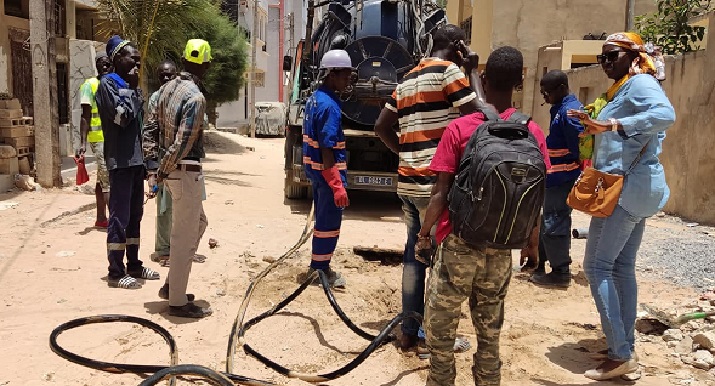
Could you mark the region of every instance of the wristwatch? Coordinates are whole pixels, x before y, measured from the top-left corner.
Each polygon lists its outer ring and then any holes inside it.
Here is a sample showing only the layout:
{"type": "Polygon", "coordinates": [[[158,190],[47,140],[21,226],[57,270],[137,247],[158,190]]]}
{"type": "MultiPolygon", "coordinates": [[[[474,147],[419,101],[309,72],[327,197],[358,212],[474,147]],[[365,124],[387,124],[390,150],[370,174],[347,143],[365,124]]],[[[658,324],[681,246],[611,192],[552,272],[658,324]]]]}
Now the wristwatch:
{"type": "Polygon", "coordinates": [[[628,137],[622,127],[619,127],[619,123],[617,119],[613,118],[609,118],[610,127],[610,131],[615,131],[624,139],[628,139],[628,137]]]}
{"type": "Polygon", "coordinates": [[[610,131],[617,131],[618,127],[618,123],[617,119],[613,118],[611,118],[609,119],[610,127],[610,131]]]}

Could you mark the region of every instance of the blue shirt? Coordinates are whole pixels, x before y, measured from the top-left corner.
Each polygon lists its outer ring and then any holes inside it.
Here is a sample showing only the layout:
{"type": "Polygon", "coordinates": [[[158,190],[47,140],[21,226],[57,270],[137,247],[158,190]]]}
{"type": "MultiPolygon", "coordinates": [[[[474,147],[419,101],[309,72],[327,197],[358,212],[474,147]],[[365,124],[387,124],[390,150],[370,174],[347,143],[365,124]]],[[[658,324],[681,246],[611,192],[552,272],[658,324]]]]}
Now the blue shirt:
{"type": "Polygon", "coordinates": [[[561,102],[552,106],[550,111],[551,115],[551,119],[549,135],[546,137],[546,141],[552,166],[547,175],[546,182],[546,187],[553,187],[568,183],[572,184],[580,176],[579,161],[579,135],[584,129],[578,118],[568,118],[567,111],[571,109],[576,110],[582,110],[583,106],[572,93],[563,98],[561,102]]]}
{"type": "Polygon", "coordinates": [[[137,166],[144,164],[142,148],[143,113],[143,98],[140,89],[130,89],[128,84],[119,76],[115,73],[111,73],[102,77],[96,93],[96,102],[101,121],[104,138],[104,151],[107,169],[112,170],[137,166]]]}
{"type": "Polygon", "coordinates": [[[310,96],[306,103],[303,127],[303,162],[308,179],[315,181],[323,179],[321,172],[324,168],[322,156],[320,148],[332,149],[335,161],[335,167],[339,170],[344,185],[346,185],[346,177],[347,166],[345,144],[345,138],[341,124],[341,116],[340,101],[334,93],[325,87],[321,87],[310,96]]]}
{"type": "Polygon", "coordinates": [[[653,215],[663,208],[669,197],[669,189],[666,183],[664,171],[658,157],[662,150],[662,143],[665,137],[665,132],[675,121],[675,111],[657,80],[652,75],[640,74],[628,80],[599,114],[598,120],[618,119],[625,132],[627,139],[615,132],[606,132],[596,136],[594,162],[594,167],[601,171],[615,174],[626,175],[623,190],[619,200],[619,205],[633,216],[644,218],[653,215]],[[629,173],[629,168],[638,157],[644,146],[646,146],[644,154],[629,173]]]}

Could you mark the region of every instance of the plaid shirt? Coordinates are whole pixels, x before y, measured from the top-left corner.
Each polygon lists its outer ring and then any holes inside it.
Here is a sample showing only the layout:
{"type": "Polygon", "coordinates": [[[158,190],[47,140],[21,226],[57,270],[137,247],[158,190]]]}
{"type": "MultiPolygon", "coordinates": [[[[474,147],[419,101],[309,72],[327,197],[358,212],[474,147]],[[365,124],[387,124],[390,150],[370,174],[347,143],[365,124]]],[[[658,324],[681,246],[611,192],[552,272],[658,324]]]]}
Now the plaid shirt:
{"type": "Polygon", "coordinates": [[[150,170],[158,170],[159,177],[165,177],[176,169],[177,163],[184,158],[200,159],[205,156],[203,145],[203,130],[206,102],[203,95],[189,73],[182,72],[178,77],[162,86],[150,99],[148,119],[143,134],[143,147],[146,166],[150,170]]]}

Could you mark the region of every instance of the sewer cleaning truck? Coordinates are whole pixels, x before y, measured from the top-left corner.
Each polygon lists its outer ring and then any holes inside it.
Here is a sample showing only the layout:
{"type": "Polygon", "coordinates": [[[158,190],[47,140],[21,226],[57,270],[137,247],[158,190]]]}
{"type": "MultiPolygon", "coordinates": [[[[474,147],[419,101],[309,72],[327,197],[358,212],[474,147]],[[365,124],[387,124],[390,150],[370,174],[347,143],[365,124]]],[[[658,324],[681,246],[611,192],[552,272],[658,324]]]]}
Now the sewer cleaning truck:
{"type": "Polygon", "coordinates": [[[347,51],[355,69],[352,86],[340,95],[343,116],[342,125],[346,137],[348,189],[393,192],[397,189],[398,156],[390,151],[374,132],[374,125],[382,108],[404,75],[414,67],[424,55],[425,43],[423,37],[440,24],[446,23],[445,12],[437,4],[427,0],[353,0],[316,2],[309,0],[307,4],[307,16],[306,37],[297,44],[295,58],[284,57],[283,71],[291,71],[292,86],[287,115],[285,142],[285,197],[291,199],[307,198],[310,193],[310,184],[304,173],[302,159],[302,127],[306,100],[318,86],[318,67],[324,53],[332,49],[343,49],[347,51]],[[313,31],[312,27],[316,10],[322,10],[322,20],[313,31]]]}

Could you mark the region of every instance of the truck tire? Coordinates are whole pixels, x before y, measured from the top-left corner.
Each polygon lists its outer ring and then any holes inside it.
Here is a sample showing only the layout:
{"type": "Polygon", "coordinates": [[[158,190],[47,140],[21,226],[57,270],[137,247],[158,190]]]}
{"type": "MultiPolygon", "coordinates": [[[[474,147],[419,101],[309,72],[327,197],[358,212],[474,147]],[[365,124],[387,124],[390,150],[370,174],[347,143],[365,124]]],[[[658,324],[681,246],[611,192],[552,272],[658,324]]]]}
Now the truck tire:
{"type": "Polygon", "coordinates": [[[290,199],[304,199],[308,198],[308,187],[301,185],[292,181],[292,171],[286,171],[286,176],[284,182],[284,188],[285,198],[290,199]]]}

